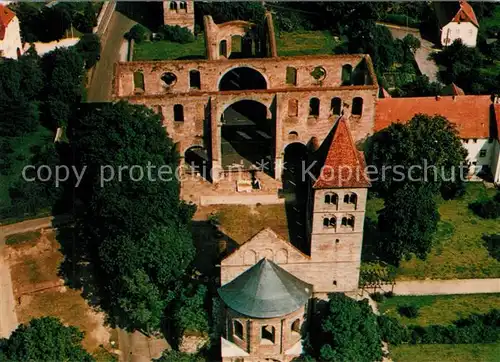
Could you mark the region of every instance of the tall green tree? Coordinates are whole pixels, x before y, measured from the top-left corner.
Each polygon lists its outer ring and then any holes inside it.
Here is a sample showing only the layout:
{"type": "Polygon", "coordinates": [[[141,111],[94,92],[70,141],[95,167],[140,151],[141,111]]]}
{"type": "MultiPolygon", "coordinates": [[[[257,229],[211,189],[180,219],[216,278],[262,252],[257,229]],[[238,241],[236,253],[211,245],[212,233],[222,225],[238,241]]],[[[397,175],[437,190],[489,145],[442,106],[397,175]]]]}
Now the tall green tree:
{"type": "Polygon", "coordinates": [[[437,229],[437,225],[439,220],[439,215],[433,193],[430,187],[423,185],[406,184],[403,188],[397,190],[385,199],[384,208],[379,212],[378,225],[381,235],[379,250],[381,255],[384,255],[388,262],[397,265],[404,258],[409,258],[413,253],[424,260],[432,246],[433,237],[437,229]]]}
{"type": "Polygon", "coordinates": [[[464,174],[467,170],[464,166],[467,152],[462,144],[455,126],[445,118],[439,115],[431,116],[419,113],[405,124],[395,123],[373,135],[367,144],[368,163],[375,166],[378,171],[377,179],[374,183],[375,188],[384,196],[393,194],[395,190],[404,186],[409,183],[428,184],[436,192],[440,191],[444,197],[450,198],[462,193],[465,181],[464,174]]]}
{"type": "Polygon", "coordinates": [[[82,332],[77,328],[73,326],[64,326],[58,319],[51,317],[44,317],[32,320],[27,324],[21,324],[11,335],[8,339],[0,339],[0,360],[11,362],[42,361],[71,361],[92,362],[96,360],[87,352],[83,348],[81,344],[84,336],[82,332]]]}
{"type": "Polygon", "coordinates": [[[45,112],[45,119],[48,125],[52,126],[53,128],[66,126],[70,118],[76,107],[81,100],[84,93],[84,60],[75,47],[68,48],[58,48],[44,55],[42,59],[42,66],[46,75],[46,86],[44,90],[45,112]]]}
{"type": "Polygon", "coordinates": [[[195,208],[179,201],[179,183],[173,172],[177,166],[178,156],[173,143],[162,126],[159,116],[146,107],[119,102],[114,104],[83,105],[75,123],[70,123],[69,136],[76,166],[79,170],[86,166],[85,177],[76,190],[75,196],[83,206],[76,211],[76,232],[83,249],[88,252],[98,274],[97,287],[101,305],[108,314],[111,323],[132,329],[139,329],[147,333],[158,330],[164,309],[179,295],[181,282],[194,256],[194,248],[190,232],[190,220],[195,208]],[[140,168],[143,172],[143,178],[138,174],[140,168]],[[157,173],[163,169],[163,176],[157,173]]]}
{"type": "Polygon", "coordinates": [[[382,343],[376,317],[366,299],[361,301],[356,301],[339,292],[330,295],[326,308],[315,316],[315,321],[319,326],[311,329],[309,340],[310,346],[307,354],[319,361],[332,362],[370,362],[382,360],[382,343]]]}
{"type": "Polygon", "coordinates": [[[80,39],[80,41],[76,44],[76,48],[80,54],[83,58],[85,63],[85,67],[88,69],[92,68],[97,62],[100,56],[101,46],[99,37],[95,34],[84,34],[80,39]]]}

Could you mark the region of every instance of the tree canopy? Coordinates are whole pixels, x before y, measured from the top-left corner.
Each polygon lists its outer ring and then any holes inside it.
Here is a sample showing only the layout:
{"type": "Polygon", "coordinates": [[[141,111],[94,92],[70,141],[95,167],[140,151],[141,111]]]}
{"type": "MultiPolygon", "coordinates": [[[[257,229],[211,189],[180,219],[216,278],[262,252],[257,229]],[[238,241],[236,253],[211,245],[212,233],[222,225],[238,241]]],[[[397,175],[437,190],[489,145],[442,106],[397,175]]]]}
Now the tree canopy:
{"type": "Polygon", "coordinates": [[[81,344],[84,336],[82,332],[77,328],[73,326],[64,326],[58,319],[51,317],[44,317],[32,320],[27,324],[21,324],[11,335],[9,339],[0,339],[0,360],[12,362],[39,361],[70,361],[93,362],[94,358],[87,352],[83,348],[81,344]]]}
{"type": "Polygon", "coordinates": [[[173,142],[167,135],[157,114],[145,107],[119,102],[114,104],[83,105],[75,123],[70,124],[69,135],[76,164],[79,169],[86,167],[85,178],[78,187],[76,196],[84,205],[76,213],[76,232],[98,270],[98,287],[101,306],[107,311],[111,322],[129,328],[151,332],[158,329],[166,306],[179,294],[179,286],[194,256],[194,248],[189,228],[194,206],[187,205],[179,200],[179,182],[174,176],[169,180],[159,178],[158,172],[162,167],[175,170],[178,158],[173,142]],[[144,173],[142,178],[130,170],[134,166],[142,169],[144,173]],[[120,167],[125,167],[125,172],[118,173],[120,167]],[[112,178],[111,169],[117,173],[112,178]],[[102,182],[102,177],[109,181],[102,182]],[[148,167],[151,171],[148,177],[148,167]]]}
{"type": "Polygon", "coordinates": [[[454,197],[463,191],[464,183],[463,176],[466,171],[464,167],[467,152],[462,144],[455,126],[445,118],[439,115],[431,116],[423,114],[417,114],[405,124],[395,123],[373,135],[367,145],[368,163],[377,167],[379,179],[374,182],[375,189],[383,195],[393,194],[395,190],[409,183],[428,183],[435,192],[439,191],[447,198],[454,197]]]}
{"type": "Polygon", "coordinates": [[[379,252],[388,262],[397,265],[402,258],[409,258],[413,253],[420,258],[424,259],[431,248],[434,234],[437,229],[437,224],[439,220],[439,215],[432,190],[426,185],[422,185],[406,184],[403,188],[397,190],[385,198],[384,203],[384,208],[379,212],[378,225],[381,235],[379,248],[379,252]]]}
{"type": "Polygon", "coordinates": [[[320,325],[310,329],[309,341],[310,347],[306,354],[316,359],[327,362],[353,361],[362,362],[382,361],[382,344],[376,318],[366,300],[356,301],[341,293],[332,293],[329,298],[326,308],[315,317],[315,322],[320,325]]]}

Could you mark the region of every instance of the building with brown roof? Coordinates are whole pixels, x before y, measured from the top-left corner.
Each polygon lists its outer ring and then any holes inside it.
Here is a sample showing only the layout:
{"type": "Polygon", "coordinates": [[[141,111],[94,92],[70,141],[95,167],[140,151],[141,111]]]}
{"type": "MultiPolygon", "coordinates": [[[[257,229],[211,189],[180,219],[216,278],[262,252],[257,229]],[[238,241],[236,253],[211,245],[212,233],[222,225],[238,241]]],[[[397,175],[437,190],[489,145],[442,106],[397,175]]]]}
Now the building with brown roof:
{"type": "Polygon", "coordinates": [[[459,136],[468,152],[467,160],[471,169],[471,174],[476,174],[482,171],[491,172],[494,182],[500,183],[500,170],[499,159],[500,145],[498,139],[498,133],[500,110],[494,97],[487,95],[461,95],[457,96],[418,97],[400,98],[386,98],[377,100],[374,132],[388,127],[391,123],[406,122],[417,114],[440,115],[446,118],[455,125],[459,136]]]}
{"type": "Polygon", "coordinates": [[[22,47],[20,31],[20,26],[19,21],[17,17],[13,11],[4,5],[0,3],[0,57],[4,57],[8,58],[17,59],[21,55],[22,51],[22,47]]]}
{"type": "Polygon", "coordinates": [[[471,5],[466,0],[458,0],[460,1],[438,2],[434,2],[434,6],[441,34],[440,35],[441,45],[446,46],[451,45],[455,40],[460,39],[463,44],[472,47],[476,46],[479,24],[473,9],[471,5]]]}

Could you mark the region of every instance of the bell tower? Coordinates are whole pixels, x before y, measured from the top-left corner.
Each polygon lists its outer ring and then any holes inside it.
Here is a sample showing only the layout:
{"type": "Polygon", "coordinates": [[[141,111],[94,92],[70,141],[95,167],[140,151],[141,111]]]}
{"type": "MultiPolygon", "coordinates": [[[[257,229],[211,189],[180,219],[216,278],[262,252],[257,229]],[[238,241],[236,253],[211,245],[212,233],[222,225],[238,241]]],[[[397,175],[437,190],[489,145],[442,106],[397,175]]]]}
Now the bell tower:
{"type": "Polygon", "coordinates": [[[193,0],[184,0],[182,1],[163,1],[163,6],[164,24],[173,26],[177,25],[181,27],[185,27],[194,33],[194,4],[193,0]]]}
{"type": "Polygon", "coordinates": [[[357,150],[345,118],[341,116],[330,135],[331,143],[311,193],[312,212],[310,216],[312,220],[311,228],[310,247],[311,262],[319,267],[323,264],[324,278],[314,285],[317,292],[348,292],[358,289],[360,263],[367,193],[370,184],[365,174],[365,162],[363,153],[357,150]]]}

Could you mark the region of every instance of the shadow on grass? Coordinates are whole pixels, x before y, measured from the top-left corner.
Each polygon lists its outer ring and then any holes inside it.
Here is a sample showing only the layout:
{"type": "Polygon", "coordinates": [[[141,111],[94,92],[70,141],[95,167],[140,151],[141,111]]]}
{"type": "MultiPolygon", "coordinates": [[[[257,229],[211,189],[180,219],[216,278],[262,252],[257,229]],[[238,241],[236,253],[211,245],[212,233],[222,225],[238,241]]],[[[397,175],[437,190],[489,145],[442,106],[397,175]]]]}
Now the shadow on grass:
{"type": "Polygon", "coordinates": [[[488,235],[484,234],[482,238],[484,242],[484,244],[488,251],[490,256],[498,261],[500,261],[500,234],[494,234],[488,235]]]}

